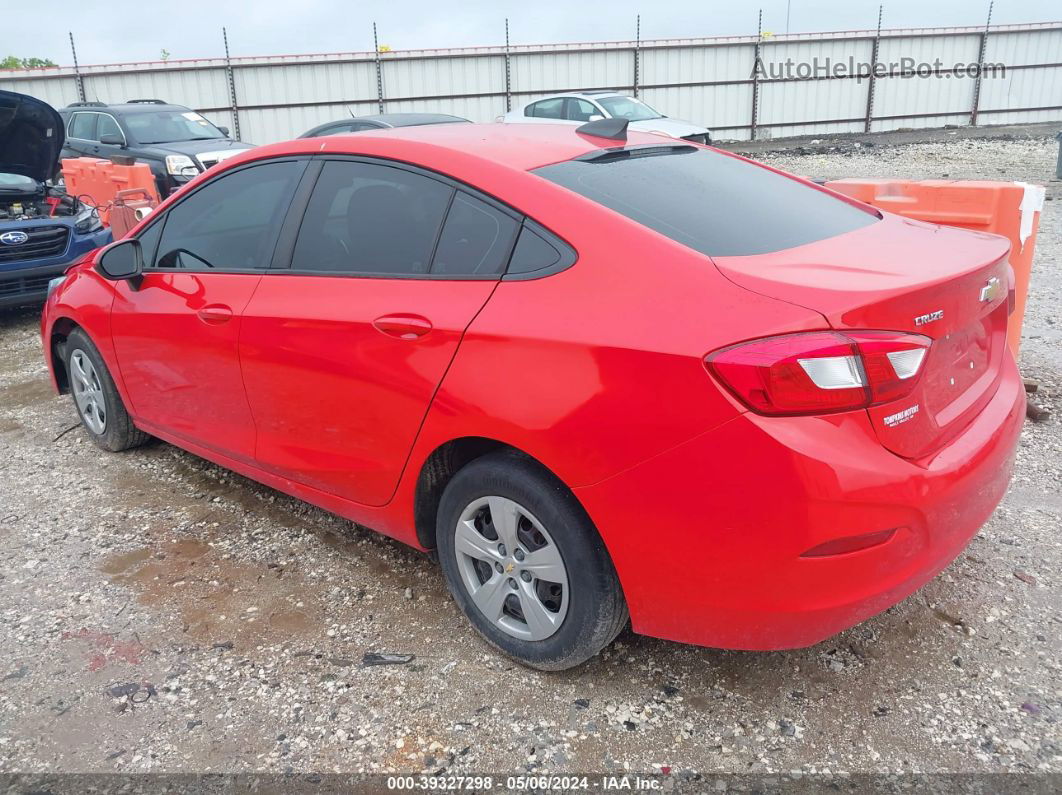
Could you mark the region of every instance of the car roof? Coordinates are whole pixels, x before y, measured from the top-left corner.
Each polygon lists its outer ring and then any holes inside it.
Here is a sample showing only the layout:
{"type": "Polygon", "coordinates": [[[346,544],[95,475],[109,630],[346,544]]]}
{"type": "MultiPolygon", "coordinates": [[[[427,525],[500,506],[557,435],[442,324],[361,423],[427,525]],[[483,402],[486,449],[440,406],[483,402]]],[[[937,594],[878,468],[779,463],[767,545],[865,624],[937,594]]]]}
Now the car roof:
{"type": "Polygon", "coordinates": [[[583,91],[561,92],[549,95],[545,97],[541,97],[527,104],[530,104],[547,99],[562,97],[571,97],[591,99],[599,99],[605,97],[619,96],[626,97],[630,95],[623,92],[611,90],[593,90],[591,91],[583,91]]]}
{"type": "Polygon", "coordinates": [[[468,119],[446,114],[428,113],[386,113],[356,117],[357,121],[371,121],[380,122],[394,127],[451,123],[469,123],[468,119]]]}
{"type": "Polygon", "coordinates": [[[361,131],[357,134],[299,139],[252,149],[226,161],[226,166],[266,157],[299,154],[338,154],[363,155],[401,160],[446,172],[451,161],[461,160],[470,166],[475,162],[487,162],[510,169],[526,171],[542,166],[568,160],[596,149],[638,144],[661,143],[660,135],[630,131],[626,143],[579,134],[576,126],[561,124],[531,124],[471,123],[466,124],[436,124],[361,131]]]}
{"type": "Polygon", "coordinates": [[[101,103],[87,103],[74,103],[59,110],[66,112],[107,112],[115,114],[150,112],[160,111],[188,113],[190,108],[183,106],[167,103],[149,102],[101,103]]]}

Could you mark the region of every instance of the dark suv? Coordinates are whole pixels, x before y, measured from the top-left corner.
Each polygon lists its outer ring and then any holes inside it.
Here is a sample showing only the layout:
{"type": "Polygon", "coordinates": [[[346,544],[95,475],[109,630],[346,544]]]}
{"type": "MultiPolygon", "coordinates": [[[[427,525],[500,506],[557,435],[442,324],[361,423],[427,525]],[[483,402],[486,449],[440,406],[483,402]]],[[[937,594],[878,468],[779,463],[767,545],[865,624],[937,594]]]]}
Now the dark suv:
{"type": "Polygon", "coordinates": [[[60,109],[66,131],[66,143],[62,154],[63,158],[80,156],[106,158],[121,154],[149,164],[155,175],[161,198],[165,197],[198,174],[216,163],[254,146],[232,140],[227,128],[216,126],[198,113],[184,106],[169,104],[157,99],[139,99],[120,104],[107,104],[100,102],[77,102],[60,109]]]}

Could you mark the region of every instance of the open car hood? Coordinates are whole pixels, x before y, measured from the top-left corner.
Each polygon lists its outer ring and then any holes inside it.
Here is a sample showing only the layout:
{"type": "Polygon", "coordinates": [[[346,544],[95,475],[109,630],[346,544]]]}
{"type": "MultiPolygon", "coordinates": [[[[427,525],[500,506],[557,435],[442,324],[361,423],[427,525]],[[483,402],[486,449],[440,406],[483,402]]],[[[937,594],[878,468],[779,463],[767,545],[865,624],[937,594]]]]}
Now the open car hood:
{"type": "Polygon", "coordinates": [[[18,174],[43,182],[53,177],[58,168],[60,155],[65,139],[64,125],[58,112],[47,103],[24,94],[0,90],[0,173],[18,174]]]}

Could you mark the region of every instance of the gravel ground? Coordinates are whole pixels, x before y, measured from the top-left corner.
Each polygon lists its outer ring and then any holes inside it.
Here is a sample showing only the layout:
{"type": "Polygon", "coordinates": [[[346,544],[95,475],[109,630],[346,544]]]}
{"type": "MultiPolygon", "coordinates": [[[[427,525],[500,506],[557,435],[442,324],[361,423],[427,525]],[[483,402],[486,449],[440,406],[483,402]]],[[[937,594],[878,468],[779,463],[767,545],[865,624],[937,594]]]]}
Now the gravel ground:
{"type": "MultiPolygon", "coordinates": [[[[688,647],[624,633],[607,652],[575,671],[545,675],[516,666],[486,649],[451,603],[436,567],[425,556],[160,443],[121,456],[101,454],[76,427],[72,403],[48,389],[32,310],[0,315],[0,772],[438,771],[757,772],[1062,771],[1062,627],[1060,519],[1062,515],[1062,297],[1062,224],[1057,181],[1043,216],[1022,356],[1023,372],[1042,384],[1036,399],[1056,412],[1046,423],[1027,423],[1010,494],[964,555],[937,579],[894,609],[813,648],[781,653],[740,653],[688,647]],[[374,651],[416,655],[408,665],[364,666],[363,656],[374,651]]],[[[762,153],[756,156],[800,174],[827,177],[877,175],[1046,181],[1054,171],[1054,140],[945,140],[936,143],[762,153]]]]}

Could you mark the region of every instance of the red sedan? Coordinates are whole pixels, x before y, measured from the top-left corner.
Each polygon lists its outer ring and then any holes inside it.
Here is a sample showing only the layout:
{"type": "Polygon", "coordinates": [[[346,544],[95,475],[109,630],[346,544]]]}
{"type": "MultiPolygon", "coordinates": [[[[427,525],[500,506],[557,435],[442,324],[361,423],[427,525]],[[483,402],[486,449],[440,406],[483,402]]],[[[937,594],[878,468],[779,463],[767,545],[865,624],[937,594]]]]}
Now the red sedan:
{"type": "Polygon", "coordinates": [[[74,267],[50,294],[42,319],[44,350],[58,391],[71,393],[87,433],[105,450],[124,451],[153,436],[438,556],[455,601],[486,640],[528,666],[556,670],[583,662],[610,642],[629,620],[639,634],[748,651],[811,645],[900,601],[945,567],[968,543],[1005,493],[1024,412],[1024,391],[1006,341],[1009,271],[1006,240],[892,217],[795,177],[711,148],[593,127],[543,125],[441,125],[296,141],[251,150],[202,175],[121,240],[74,267]]]}

